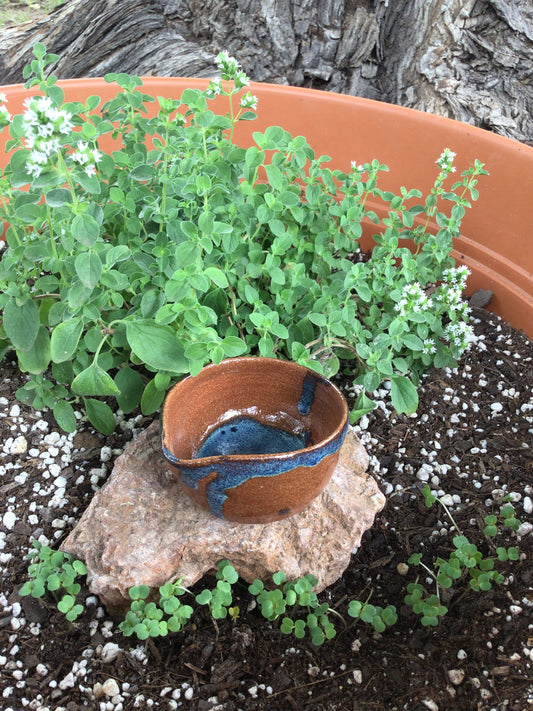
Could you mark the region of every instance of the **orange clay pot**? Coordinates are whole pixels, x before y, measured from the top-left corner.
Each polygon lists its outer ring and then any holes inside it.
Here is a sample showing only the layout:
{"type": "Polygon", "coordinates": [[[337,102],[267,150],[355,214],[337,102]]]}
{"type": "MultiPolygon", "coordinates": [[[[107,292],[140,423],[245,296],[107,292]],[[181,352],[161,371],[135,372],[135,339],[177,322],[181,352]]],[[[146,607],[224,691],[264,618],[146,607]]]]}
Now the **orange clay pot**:
{"type": "MultiPolygon", "coordinates": [[[[348,170],[352,159],[361,164],[376,158],[389,166],[390,172],[380,176],[380,187],[397,193],[401,186],[429,191],[436,175],[435,161],[446,146],[457,154],[456,165],[459,173],[479,158],[491,175],[480,179],[480,198],[463,218],[463,234],[455,241],[454,259],[470,268],[468,294],[482,287],[495,293],[489,308],[533,338],[533,148],[463,123],[405,108],[350,96],[299,88],[265,84],[252,84],[251,90],[259,99],[259,116],[256,121],[239,123],[235,133],[236,142],[244,146],[252,145],[252,131],[260,131],[271,125],[279,125],[295,135],[304,135],[317,154],[330,155],[332,167],[348,170]]],[[[85,101],[88,96],[96,94],[107,100],[119,90],[100,79],[76,79],[59,82],[66,93],[66,99],[85,101]]],[[[205,88],[208,82],[200,79],[148,77],[144,79],[144,92],[154,95],[178,98],[186,87],[205,88]]],[[[21,113],[23,99],[33,94],[18,84],[0,88],[6,94],[10,114],[21,113]]],[[[369,247],[375,226],[367,225],[360,245],[364,249],[369,247]]],[[[370,208],[380,212],[379,206],[369,204],[370,208]]],[[[9,159],[2,152],[0,162],[9,159]]]]}
{"type": "Polygon", "coordinates": [[[302,511],[321,493],[333,474],[348,427],[348,406],[341,392],[328,380],[314,371],[292,362],[260,357],[237,357],[204,367],[198,375],[186,377],[174,386],[167,395],[161,413],[162,453],[185,493],[197,504],[219,518],[240,523],[265,523],[282,519],[302,511]]]}

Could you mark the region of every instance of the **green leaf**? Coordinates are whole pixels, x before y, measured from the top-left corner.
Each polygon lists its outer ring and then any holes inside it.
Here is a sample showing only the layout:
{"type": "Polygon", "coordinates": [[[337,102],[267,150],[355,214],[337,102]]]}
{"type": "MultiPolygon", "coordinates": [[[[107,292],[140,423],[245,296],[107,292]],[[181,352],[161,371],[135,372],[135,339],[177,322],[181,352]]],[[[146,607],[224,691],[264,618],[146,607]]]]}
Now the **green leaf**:
{"type": "Polygon", "coordinates": [[[165,391],[158,388],[155,379],[153,379],[147,383],[141,398],[141,410],[144,415],[150,415],[157,411],[165,399],[165,391]]]}
{"type": "Polygon", "coordinates": [[[75,600],[72,596],[66,595],[58,602],[57,606],[59,611],[65,614],[74,606],[75,600]]]}
{"type": "Polygon", "coordinates": [[[391,397],[392,403],[398,414],[411,414],[417,411],[418,405],[418,392],[411,380],[406,377],[399,375],[393,375],[391,378],[391,397]]]}
{"type": "Polygon", "coordinates": [[[85,404],[87,416],[92,425],[99,431],[106,435],[111,435],[115,428],[115,419],[111,408],[105,403],[101,401],[93,399],[85,399],[85,404]]]}
{"type": "Polygon", "coordinates": [[[155,170],[154,165],[142,164],[136,166],[130,173],[130,179],[137,181],[146,181],[151,179],[155,174],[155,170]]]}
{"type": "Polygon", "coordinates": [[[98,282],[102,273],[102,263],[99,256],[92,252],[83,252],[76,257],[74,265],[78,276],[83,285],[89,289],[92,289],[98,282]]]}
{"type": "Polygon", "coordinates": [[[74,380],[72,384],[72,390],[77,394],[83,396],[104,396],[116,395],[121,392],[110,375],[93,360],[90,366],[81,372],[74,380]]]}
{"type": "Polygon", "coordinates": [[[140,404],[144,389],[144,383],[140,374],[136,371],[129,367],[125,367],[120,369],[115,377],[114,381],[120,392],[116,395],[118,404],[122,411],[126,414],[130,413],[140,404]]]}
{"type": "Polygon", "coordinates": [[[39,329],[37,337],[29,350],[25,351],[17,351],[19,367],[22,372],[27,372],[33,374],[38,374],[43,372],[48,367],[50,360],[50,340],[47,329],[42,325],[39,329]]]}
{"type": "Polygon", "coordinates": [[[63,188],[55,188],[50,190],[46,194],[46,202],[49,206],[54,208],[63,206],[68,204],[72,204],[73,200],[70,190],[63,188]]]}
{"type": "Polygon", "coordinates": [[[71,227],[71,232],[75,239],[82,244],[90,248],[98,239],[100,232],[100,227],[98,223],[94,218],[84,212],[83,214],[74,216],[71,227]]]}
{"type": "Polygon", "coordinates": [[[75,432],[77,423],[72,405],[67,400],[58,400],[53,409],[53,415],[59,427],[66,432],[71,433],[75,432]]]}
{"type": "Polygon", "coordinates": [[[197,242],[187,241],[178,245],[175,253],[176,263],[182,268],[195,263],[198,256],[199,250],[197,242]]]}
{"type": "Polygon", "coordinates": [[[226,336],[221,342],[222,347],[224,352],[224,356],[228,358],[232,357],[236,357],[242,355],[248,351],[248,346],[242,339],[235,336],[226,336]]]}
{"type": "Polygon", "coordinates": [[[364,415],[367,414],[375,409],[376,405],[375,401],[369,398],[364,391],[359,394],[355,402],[353,410],[350,413],[350,423],[353,424],[364,415]]]}
{"type": "Polygon", "coordinates": [[[201,605],[205,605],[210,603],[212,599],[212,594],[210,590],[205,589],[200,593],[197,595],[195,599],[197,603],[201,605]]]}
{"type": "Polygon", "coordinates": [[[204,271],[205,276],[206,276],[215,283],[218,287],[223,288],[228,288],[228,281],[225,273],[220,269],[216,267],[207,267],[204,271]]]}
{"type": "Polygon", "coordinates": [[[277,166],[272,164],[267,164],[269,165],[265,165],[265,169],[269,183],[274,189],[281,190],[284,184],[283,176],[281,170],[277,166]]]}
{"type": "Polygon", "coordinates": [[[20,304],[15,298],[10,298],[4,307],[3,316],[3,326],[6,334],[14,347],[18,351],[28,351],[33,345],[38,335],[40,326],[39,311],[35,302],[30,298],[28,298],[20,304]]]}
{"type": "Polygon", "coordinates": [[[156,370],[164,371],[174,374],[184,374],[188,372],[189,365],[184,353],[184,349],[175,332],[170,326],[161,325],[150,321],[139,321],[126,322],[126,331],[128,343],[136,356],[147,365],[156,370]]]}
{"type": "Polygon", "coordinates": [[[51,358],[56,363],[60,363],[71,359],[78,345],[84,326],[82,318],[78,317],[74,317],[57,325],[52,332],[51,341],[51,358]]]}
{"type": "Polygon", "coordinates": [[[402,338],[403,343],[410,349],[415,351],[419,351],[423,350],[424,346],[423,341],[417,336],[415,334],[407,333],[402,338]]]}

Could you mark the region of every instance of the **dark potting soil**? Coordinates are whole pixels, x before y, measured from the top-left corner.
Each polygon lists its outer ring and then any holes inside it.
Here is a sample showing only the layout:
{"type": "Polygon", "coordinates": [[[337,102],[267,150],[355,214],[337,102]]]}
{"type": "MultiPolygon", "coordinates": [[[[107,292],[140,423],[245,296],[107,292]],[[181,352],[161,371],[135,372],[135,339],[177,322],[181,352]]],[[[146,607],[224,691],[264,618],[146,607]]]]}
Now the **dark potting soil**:
{"type": "Polygon", "coordinates": [[[16,595],[26,578],[26,554],[33,538],[45,537],[55,548],[74,526],[96,490],[104,484],[114,460],[127,441],[151,422],[139,415],[120,420],[116,435],[104,438],[82,421],[75,436],[61,435],[47,413],[35,413],[15,401],[14,392],[24,379],[8,360],[0,364],[0,567],[0,709],[53,711],[153,709],[307,711],[449,711],[525,711],[533,706],[533,614],[532,535],[533,342],[484,311],[474,310],[476,339],[456,370],[431,371],[423,381],[418,417],[393,416],[384,391],[378,408],[355,428],[371,456],[371,469],[388,500],[341,579],[319,596],[345,619],[332,616],[338,636],[320,647],[285,635],[252,608],[246,584],[235,585],[235,603],[241,609],[238,619],[213,621],[200,606],[183,632],[143,643],[120,635],[117,620],[109,617],[88,590],[82,590],[86,612],[71,626],[51,604],[16,595]],[[425,627],[404,601],[407,584],[418,579],[433,591],[423,569],[405,565],[412,553],[421,552],[426,566],[450,554],[455,531],[441,506],[426,507],[420,491],[426,483],[443,498],[460,530],[488,557],[499,546],[519,546],[520,560],[498,564],[506,580],[488,592],[475,592],[462,580],[441,600],[450,609],[437,627],[425,627]],[[381,634],[346,614],[351,599],[398,607],[398,623],[381,634]],[[483,533],[483,517],[498,512],[500,499],[509,494],[522,524],[519,537],[507,528],[493,543],[483,533]]]}

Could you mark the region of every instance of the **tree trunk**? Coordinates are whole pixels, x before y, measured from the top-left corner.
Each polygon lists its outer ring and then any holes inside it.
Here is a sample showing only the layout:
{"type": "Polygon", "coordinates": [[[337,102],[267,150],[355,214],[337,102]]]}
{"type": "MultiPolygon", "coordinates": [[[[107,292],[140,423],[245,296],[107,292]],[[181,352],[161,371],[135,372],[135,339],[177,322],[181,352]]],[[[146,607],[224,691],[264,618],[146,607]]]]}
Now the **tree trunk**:
{"type": "Polygon", "coordinates": [[[62,58],[51,70],[61,78],[101,75],[111,71],[168,76],[215,76],[214,56],[223,48],[236,57],[253,80],[313,87],[372,98],[437,113],[484,127],[524,142],[533,142],[533,5],[528,0],[94,0],[68,0],[43,21],[3,31],[3,52],[0,58],[0,83],[22,82],[22,69],[31,57],[31,46],[38,40],[62,58]]]}

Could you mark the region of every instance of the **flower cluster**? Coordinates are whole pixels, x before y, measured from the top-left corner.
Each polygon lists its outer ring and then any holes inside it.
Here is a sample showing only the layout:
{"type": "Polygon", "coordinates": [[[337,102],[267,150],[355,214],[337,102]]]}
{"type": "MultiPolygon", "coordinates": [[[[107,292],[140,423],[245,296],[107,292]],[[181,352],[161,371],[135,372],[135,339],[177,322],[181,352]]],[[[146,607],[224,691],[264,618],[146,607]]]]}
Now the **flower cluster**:
{"type": "Polygon", "coordinates": [[[437,353],[436,341],[432,338],[426,338],[423,342],[423,346],[422,353],[426,355],[431,355],[437,353]]]}
{"type": "Polygon", "coordinates": [[[359,164],[354,160],[352,160],[351,163],[351,169],[352,173],[356,176],[360,176],[364,171],[365,173],[365,168],[363,165],[359,164]]]}
{"type": "MultiPolygon", "coordinates": [[[[206,91],[207,98],[214,99],[217,95],[230,96],[238,92],[244,87],[249,86],[249,78],[240,67],[239,63],[225,51],[219,53],[215,60],[217,67],[221,74],[220,78],[212,79],[206,91]],[[233,86],[224,86],[223,81],[232,82],[233,86]]],[[[240,98],[239,105],[241,110],[257,110],[258,98],[248,91],[240,98]]]]}
{"type": "Polygon", "coordinates": [[[251,92],[247,92],[247,93],[243,95],[240,101],[240,107],[243,109],[256,110],[257,106],[258,100],[256,96],[251,94],[251,92]]]}
{"type": "Polygon", "coordinates": [[[435,293],[435,298],[447,312],[452,322],[460,320],[467,320],[470,314],[470,309],[468,305],[462,298],[462,293],[466,286],[467,280],[470,270],[465,266],[449,269],[444,272],[444,281],[438,288],[435,293]]]}
{"type": "Polygon", "coordinates": [[[70,155],[70,159],[84,168],[85,172],[89,176],[96,174],[96,165],[101,159],[102,155],[100,151],[89,146],[86,142],[80,141],[77,145],[77,150],[70,155]]]}
{"type": "Polygon", "coordinates": [[[466,287],[467,280],[470,273],[471,273],[469,269],[466,265],[462,266],[445,270],[443,275],[446,282],[454,285],[458,288],[462,290],[466,287]]]}
{"type": "Polygon", "coordinates": [[[401,317],[408,317],[410,313],[417,313],[430,310],[433,304],[432,301],[423,290],[419,283],[405,285],[402,291],[400,300],[395,305],[395,309],[401,317]]]}
{"type": "Polygon", "coordinates": [[[217,67],[221,73],[221,79],[229,81],[233,81],[235,85],[235,89],[238,90],[249,85],[249,79],[243,70],[241,70],[238,61],[229,55],[227,51],[224,51],[219,53],[215,59],[217,67]]]}
{"type": "Polygon", "coordinates": [[[25,142],[30,151],[27,163],[28,172],[35,177],[39,176],[44,168],[50,164],[52,157],[56,155],[61,148],[63,136],[69,135],[73,128],[72,115],[66,110],[55,107],[50,97],[44,96],[25,100],[24,105],[26,110],[23,119],[23,125],[25,133],[25,142]]]}
{"type": "Polygon", "coordinates": [[[470,325],[462,321],[450,322],[445,328],[445,335],[451,346],[453,351],[458,355],[462,353],[469,347],[473,337],[473,331],[470,325]]]}
{"type": "Polygon", "coordinates": [[[441,171],[446,174],[452,173],[456,170],[453,164],[454,159],[456,154],[448,148],[445,148],[440,157],[436,161],[437,164],[441,171]]]}

